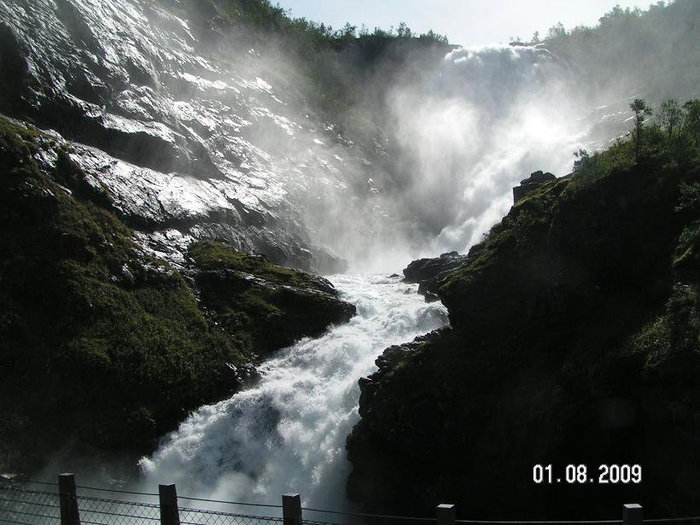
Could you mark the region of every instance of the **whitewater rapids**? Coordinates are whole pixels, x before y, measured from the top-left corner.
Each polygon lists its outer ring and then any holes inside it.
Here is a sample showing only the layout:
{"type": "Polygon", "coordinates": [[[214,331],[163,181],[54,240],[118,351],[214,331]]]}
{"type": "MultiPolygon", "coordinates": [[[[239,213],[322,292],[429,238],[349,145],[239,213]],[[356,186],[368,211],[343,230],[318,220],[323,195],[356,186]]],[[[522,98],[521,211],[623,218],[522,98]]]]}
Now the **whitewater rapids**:
{"type": "Polygon", "coordinates": [[[357,307],[357,315],[346,325],[331,327],[321,338],[304,340],[281,350],[261,367],[262,378],[257,385],[217,404],[201,407],[184,421],[177,430],[164,438],[159,449],[149,458],[142,458],[140,465],[148,487],[156,483],[176,483],[180,494],[221,500],[279,504],[283,493],[299,492],[305,506],[338,510],[349,510],[345,495],[345,481],[350,468],[344,448],[347,435],[358,420],[359,379],[375,371],[375,359],[387,346],[409,341],[418,336],[447,324],[447,312],[440,303],[426,304],[414,285],[402,283],[399,278],[374,275],[337,275],[330,278],[344,299],[357,307]]]}

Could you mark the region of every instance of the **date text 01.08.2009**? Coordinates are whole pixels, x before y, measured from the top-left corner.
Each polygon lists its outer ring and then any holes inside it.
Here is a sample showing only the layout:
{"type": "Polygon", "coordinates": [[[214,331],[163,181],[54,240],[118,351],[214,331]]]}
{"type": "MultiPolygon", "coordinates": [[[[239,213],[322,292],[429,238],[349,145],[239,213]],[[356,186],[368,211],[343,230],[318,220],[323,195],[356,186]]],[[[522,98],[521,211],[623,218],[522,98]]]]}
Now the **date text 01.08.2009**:
{"type": "Polygon", "coordinates": [[[556,484],[560,483],[573,484],[638,484],[642,482],[642,465],[614,464],[602,464],[593,469],[584,464],[570,464],[562,469],[550,464],[538,464],[533,466],[533,481],[537,484],[556,484]]]}

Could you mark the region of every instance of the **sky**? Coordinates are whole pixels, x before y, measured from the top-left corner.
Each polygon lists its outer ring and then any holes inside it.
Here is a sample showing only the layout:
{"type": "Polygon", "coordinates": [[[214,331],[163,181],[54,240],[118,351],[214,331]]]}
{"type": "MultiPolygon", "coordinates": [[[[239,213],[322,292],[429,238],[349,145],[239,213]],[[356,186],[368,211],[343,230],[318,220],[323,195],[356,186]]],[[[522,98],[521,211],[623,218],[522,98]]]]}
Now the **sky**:
{"type": "Polygon", "coordinates": [[[341,28],[348,22],[360,28],[363,24],[371,30],[378,26],[387,29],[392,26],[397,27],[400,22],[406,22],[414,32],[423,33],[431,29],[439,34],[446,35],[451,43],[471,47],[508,43],[512,37],[529,40],[535,31],[539,31],[541,37],[545,36],[549,28],[560,22],[568,29],[582,24],[589,26],[596,25],[599,18],[615,6],[647,9],[652,0],[441,0],[278,0],[279,6],[291,11],[292,16],[305,18],[321,23],[330,24],[335,29],[341,28]]]}

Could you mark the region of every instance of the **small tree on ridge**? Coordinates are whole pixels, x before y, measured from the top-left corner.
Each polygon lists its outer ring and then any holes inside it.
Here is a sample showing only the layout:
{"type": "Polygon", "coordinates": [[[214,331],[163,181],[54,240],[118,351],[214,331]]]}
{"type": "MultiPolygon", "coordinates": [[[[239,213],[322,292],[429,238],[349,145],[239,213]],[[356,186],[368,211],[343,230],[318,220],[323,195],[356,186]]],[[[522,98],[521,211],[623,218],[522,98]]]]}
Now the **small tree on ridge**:
{"type": "Polygon", "coordinates": [[[635,149],[635,159],[638,164],[641,154],[643,125],[648,115],[649,117],[652,113],[651,107],[642,99],[636,99],[630,104],[630,108],[635,114],[635,129],[634,133],[635,149]]]}
{"type": "Polygon", "coordinates": [[[671,140],[673,133],[681,123],[682,117],[682,111],[677,99],[667,99],[661,104],[658,116],[659,121],[666,131],[668,140],[671,140]]]}

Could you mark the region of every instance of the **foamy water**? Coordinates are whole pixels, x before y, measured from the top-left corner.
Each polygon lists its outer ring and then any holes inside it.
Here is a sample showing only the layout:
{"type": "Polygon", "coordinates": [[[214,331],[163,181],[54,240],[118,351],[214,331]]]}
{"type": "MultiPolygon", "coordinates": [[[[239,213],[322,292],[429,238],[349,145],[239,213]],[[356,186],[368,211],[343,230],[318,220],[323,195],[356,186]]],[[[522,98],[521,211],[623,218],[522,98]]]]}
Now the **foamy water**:
{"type": "Polygon", "coordinates": [[[399,279],[373,275],[339,275],[330,278],[345,300],[357,306],[357,315],[347,324],[332,328],[320,338],[303,340],[279,352],[262,366],[262,379],[257,385],[217,404],[202,407],[181,424],[179,429],[165,438],[158,451],[140,462],[147,487],[157,483],[176,483],[180,494],[217,499],[278,504],[283,493],[301,492],[303,505],[338,510],[349,508],[345,498],[345,481],[350,468],[344,448],[347,435],[359,418],[357,411],[359,394],[358,379],[375,371],[375,358],[388,346],[412,340],[416,336],[445,325],[447,321],[446,311],[440,303],[427,304],[416,292],[416,286],[401,283],[399,279]]]}

